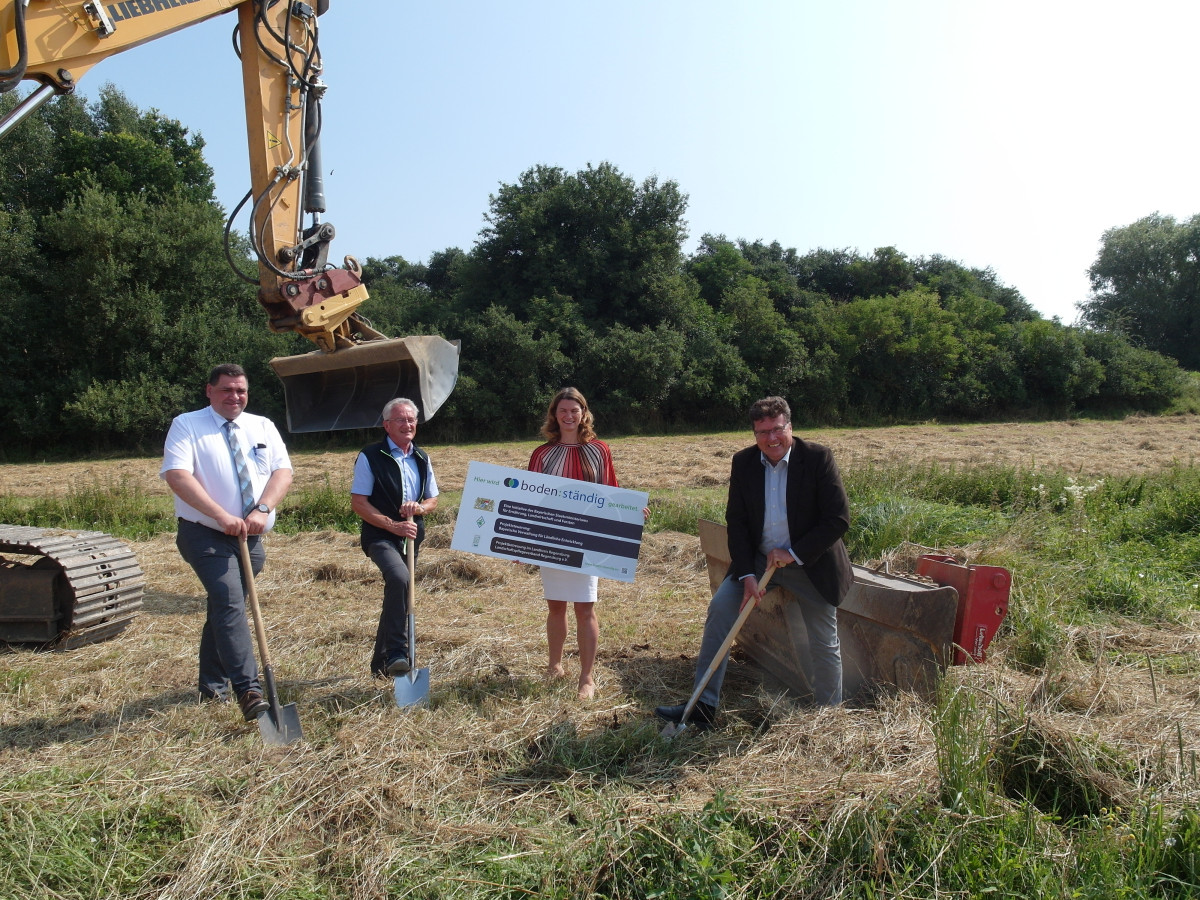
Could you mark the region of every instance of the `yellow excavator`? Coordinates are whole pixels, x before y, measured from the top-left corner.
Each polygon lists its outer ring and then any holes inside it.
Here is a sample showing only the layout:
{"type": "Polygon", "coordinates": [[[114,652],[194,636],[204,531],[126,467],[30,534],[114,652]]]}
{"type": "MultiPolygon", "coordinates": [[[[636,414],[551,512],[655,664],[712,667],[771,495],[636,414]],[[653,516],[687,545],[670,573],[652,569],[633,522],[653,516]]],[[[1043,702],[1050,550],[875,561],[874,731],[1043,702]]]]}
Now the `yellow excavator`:
{"type": "MultiPolygon", "coordinates": [[[[347,256],[340,268],[327,262],[335,227],[320,219],[325,210],[320,153],[322,73],[318,20],[328,9],[330,0],[88,0],[0,0],[0,93],[30,81],[36,85],[0,122],[0,139],[54,95],[71,92],[91,67],[116,54],[225,13],[237,13],[236,41],[243,77],[251,188],[231,219],[249,204],[251,244],[258,260],[258,274],[238,273],[256,286],[272,332],[297,332],[317,345],[313,352],[270,360],[285,390],[288,429],[293,433],[377,427],[384,403],[399,395],[417,403],[421,421],[429,420],[449,396],[458,377],[459,345],[435,335],[391,339],[377,331],[356,311],[368,296],[357,261],[347,256]]],[[[0,555],[0,640],[46,640],[57,635],[61,646],[107,637],[122,629],[140,605],[142,575],[129,552],[104,534],[79,532],[64,551],[61,534],[14,526],[0,526],[0,553],[35,558],[38,571],[0,555]],[[25,608],[31,585],[45,583],[47,596],[25,608]],[[77,616],[84,590],[90,598],[87,613],[77,616]],[[121,554],[122,562],[109,564],[110,554],[121,554]]]]}
{"type": "Polygon", "coordinates": [[[0,0],[0,93],[28,80],[39,83],[0,124],[0,137],[54,95],[72,91],[82,76],[107,57],[225,13],[237,11],[237,42],[243,75],[251,189],[234,215],[250,204],[250,239],[258,261],[257,276],[238,273],[256,285],[272,331],[301,333],[319,348],[308,354],[273,359],[270,363],[284,384],[289,431],[312,432],[377,426],[384,402],[398,395],[416,401],[423,421],[429,419],[449,396],[457,379],[459,346],[436,335],[390,339],[372,328],[356,311],[368,296],[357,261],[347,256],[340,268],[327,263],[335,228],[319,219],[325,208],[320,155],[321,103],[324,90],[317,18],[327,11],[330,0],[243,0],[123,0],[107,3],[72,0],[0,0]]]}

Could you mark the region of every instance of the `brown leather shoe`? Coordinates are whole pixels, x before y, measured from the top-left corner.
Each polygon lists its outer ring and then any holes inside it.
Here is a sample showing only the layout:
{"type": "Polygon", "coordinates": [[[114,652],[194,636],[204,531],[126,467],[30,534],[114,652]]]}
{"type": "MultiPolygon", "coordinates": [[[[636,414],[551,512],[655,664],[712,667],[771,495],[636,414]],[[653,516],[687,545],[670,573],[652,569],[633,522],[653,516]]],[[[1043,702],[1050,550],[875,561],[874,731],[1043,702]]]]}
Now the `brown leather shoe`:
{"type": "Polygon", "coordinates": [[[255,721],[260,714],[269,710],[270,706],[258,690],[248,690],[239,697],[239,703],[245,722],[255,721]]]}

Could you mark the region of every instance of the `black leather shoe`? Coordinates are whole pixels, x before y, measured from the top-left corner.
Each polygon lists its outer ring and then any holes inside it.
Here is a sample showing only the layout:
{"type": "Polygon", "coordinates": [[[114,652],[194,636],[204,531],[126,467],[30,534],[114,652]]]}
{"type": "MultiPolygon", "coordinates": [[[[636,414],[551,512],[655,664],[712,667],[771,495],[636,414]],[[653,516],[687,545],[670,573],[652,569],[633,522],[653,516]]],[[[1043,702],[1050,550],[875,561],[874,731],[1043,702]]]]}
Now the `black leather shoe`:
{"type": "Polygon", "coordinates": [[[253,690],[247,690],[239,699],[239,705],[245,721],[250,722],[255,721],[259,714],[266,712],[270,709],[270,705],[259,691],[253,690]]]}
{"type": "MultiPolygon", "coordinates": [[[[689,726],[702,729],[714,727],[717,713],[716,708],[702,701],[697,701],[692,710],[688,720],[689,726]]],[[[681,723],[686,704],[671,706],[660,706],[653,711],[656,716],[669,722],[681,723]]]]}
{"type": "Polygon", "coordinates": [[[407,657],[402,656],[392,659],[388,664],[386,669],[387,675],[393,677],[406,674],[411,671],[411,663],[407,657]]]}

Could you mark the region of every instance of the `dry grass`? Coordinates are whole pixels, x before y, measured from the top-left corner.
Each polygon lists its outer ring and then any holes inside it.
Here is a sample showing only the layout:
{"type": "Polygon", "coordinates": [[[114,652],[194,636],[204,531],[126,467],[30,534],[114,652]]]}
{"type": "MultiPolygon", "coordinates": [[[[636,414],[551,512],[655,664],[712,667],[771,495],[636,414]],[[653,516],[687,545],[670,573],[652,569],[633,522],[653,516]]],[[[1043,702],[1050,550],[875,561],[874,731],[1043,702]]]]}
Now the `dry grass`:
{"type": "MultiPolygon", "coordinates": [[[[284,702],[296,701],[307,741],[284,750],[267,748],[230,706],[196,705],[194,691],[197,644],[203,613],[199,584],[166,535],[134,545],[148,583],[144,613],[116,640],[63,654],[14,649],[0,655],[0,777],[14,780],[65,769],[121,804],[164,796],[191,798],[201,830],[175,853],[177,869],[157,896],[193,898],[266,872],[265,894],[284,896],[316,869],[344,886],[347,898],[387,897],[401,868],[425,858],[476,860],[488,855],[549,853],[571,821],[648,821],[665,809],[699,809],[720,790],[786,815],[916,795],[933,789],[937,775],[929,708],[912,697],[890,697],[870,708],[805,710],[764,685],[747,665],[732,665],[725,693],[727,727],[644,752],[652,705],[686,698],[709,586],[696,538],[670,532],[647,537],[636,584],[602,583],[598,699],[578,703],[572,680],[544,683],[544,610],[535,568],[450,552],[448,525],[433,527],[417,573],[418,664],[431,669],[432,709],[397,711],[387,685],[369,678],[368,663],[382,586],[376,570],[349,535],[332,532],[272,536],[258,587],[284,702]],[[565,741],[592,762],[569,767],[554,752],[565,741]],[[635,747],[626,757],[604,755],[615,734],[635,747]]],[[[1007,707],[1026,712],[1048,733],[1086,734],[1137,761],[1139,778],[1176,804],[1200,801],[1195,780],[1172,748],[1200,746],[1200,694],[1195,667],[1149,672],[1148,660],[1195,657],[1195,631],[1136,628],[1109,633],[1074,630],[1070,640],[1093,651],[1039,679],[1006,665],[1004,643],[996,644],[989,665],[953,672],[1007,707]]],[[[1118,423],[903,428],[806,434],[835,446],[845,468],[871,458],[1055,464],[1088,473],[1151,470],[1191,460],[1200,443],[1195,420],[1133,419],[1118,423]]],[[[720,483],[742,436],[632,439],[613,442],[623,483],[652,490],[720,483]]],[[[59,466],[5,466],[0,491],[20,493],[81,479],[129,477],[159,492],[155,460],[134,460],[59,466]]],[[[347,481],[352,454],[328,453],[298,458],[298,479],[347,481]]],[[[431,448],[444,490],[459,489],[468,457],[455,448],[431,448]]],[[[520,466],[532,443],[472,449],[473,458],[520,466]]],[[[468,888],[450,864],[427,886],[430,894],[468,888]]]]}
{"type": "MultiPolygon", "coordinates": [[[[797,433],[831,447],[844,468],[870,462],[912,461],[959,465],[989,463],[1044,468],[1059,468],[1084,475],[1127,474],[1157,471],[1176,464],[1191,465],[1200,459],[1200,416],[1131,417],[1115,422],[1086,420],[1040,423],[1005,423],[952,426],[925,425],[862,429],[812,429],[797,433]]],[[[635,437],[618,439],[617,470],[624,484],[646,490],[664,490],[680,487],[709,487],[725,483],[731,454],[749,443],[744,433],[689,437],[635,437]]],[[[157,474],[161,460],[152,458],[0,466],[0,493],[23,496],[62,492],[73,486],[124,481],[152,493],[164,490],[157,474]]],[[[536,441],[485,445],[429,447],[443,490],[460,491],[468,462],[473,459],[523,468],[536,441]]],[[[297,488],[329,478],[335,486],[349,483],[354,451],[298,454],[295,459],[297,488]]]]}

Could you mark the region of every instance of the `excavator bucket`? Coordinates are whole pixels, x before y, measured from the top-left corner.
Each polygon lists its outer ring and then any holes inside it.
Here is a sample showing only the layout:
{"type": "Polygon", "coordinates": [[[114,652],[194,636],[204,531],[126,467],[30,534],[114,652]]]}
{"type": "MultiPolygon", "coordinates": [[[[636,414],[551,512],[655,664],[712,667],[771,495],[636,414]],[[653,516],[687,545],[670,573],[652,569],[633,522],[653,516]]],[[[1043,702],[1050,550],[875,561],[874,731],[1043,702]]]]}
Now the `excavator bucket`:
{"type": "MultiPolygon", "coordinates": [[[[931,698],[942,673],[953,657],[953,637],[959,598],[954,587],[883,574],[855,564],[852,587],[838,610],[838,629],[843,665],[843,695],[849,701],[864,702],[879,694],[899,690],[931,698]]],[[[746,656],[798,696],[810,695],[810,655],[806,626],[796,604],[788,602],[784,590],[771,589],[747,619],[736,642],[746,656]]],[[[704,520],[699,521],[700,546],[706,557],[711,589],[715,592],[727,572],[730,563],[725,526],[704,520]]]]}
{"type": "Polygon", "coordinates": [[[295,433],[369,428],[381,425],[381,410],[388,401],[397,397],[405,397],[417,403],[421,423],[429,420],[449,396],[457,381],[460,345],[437,336],[411,336],[404,338],[369,341],[331,353],[316,351],[295,356],[273,358],[270,364],[283,383],[289,431],[295,433]]]}

